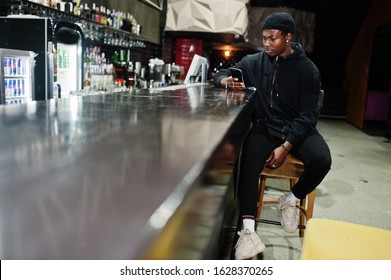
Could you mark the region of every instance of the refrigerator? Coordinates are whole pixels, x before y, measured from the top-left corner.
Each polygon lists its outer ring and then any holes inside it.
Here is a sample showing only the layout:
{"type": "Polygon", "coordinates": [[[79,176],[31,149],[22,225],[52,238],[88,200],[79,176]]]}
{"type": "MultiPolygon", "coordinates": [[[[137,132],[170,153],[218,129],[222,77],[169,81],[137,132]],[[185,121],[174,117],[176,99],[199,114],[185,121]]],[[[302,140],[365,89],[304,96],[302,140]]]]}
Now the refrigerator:
{"type": "Polygon", "coordinates": [[[47,100],[56,97],[65,97],[69,95],[70,91],[77,91],[82,89],[83,79],[83,66],[84,38],[82,30],[77,23],[53,18],[28,15],[13,15],[6,17],[0,17],[0,48],[30,51],[36,54],[35,60],[34,77],[32,92],[32,100],[47,100]],[[59,95],[53,90],[61,87],[61,95],[59,95]]]}
{"type": "Polygon", "coordinates": [[[44,100],[51,99],[53,95],[53,74],[54,70],[53,57],[53,21],[49,18],[26,15],[18,15],[16,16],[0,17],[0,48],[23,51],[30,51],[36,54],[35,60],[34,79],[32,90],[32,100],[44,100]]]}
{"type": "Polygon", "coordinates": [[[2,63],[2,67],[0,67],[0,104],[10,105],[26,103],[27,102],[35,99],[33,91],[34,81],[35,53],[31,51],[27,51],[6,49],[0,49],[0,60],[2,63]]]}
{"type": "Polygon", "coordinates": [[[54,24],[54,81],[62,93],[59,97],[64,98],[69,96],[71,92],[76,92],[81,90],[83,86],[83,71],[84,37],[82,30],[79,25],[65,21],[60,21],[54,24]]]}

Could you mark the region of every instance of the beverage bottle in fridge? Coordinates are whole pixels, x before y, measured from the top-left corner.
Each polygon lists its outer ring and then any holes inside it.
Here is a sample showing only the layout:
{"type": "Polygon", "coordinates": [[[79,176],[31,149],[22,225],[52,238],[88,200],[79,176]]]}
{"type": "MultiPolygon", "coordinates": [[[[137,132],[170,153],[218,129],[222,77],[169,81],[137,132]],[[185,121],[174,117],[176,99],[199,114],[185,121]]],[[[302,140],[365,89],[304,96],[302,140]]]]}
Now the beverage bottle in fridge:
{"type": "Polygon", "coordinates": [[[16,75],[17,74],[17,70],[16,59],[14,58],[12,58],[12,75],[16,75]]]}
{"type": "Polygon", "coordinates": [[[25,94],[25,83],[24,79],[21,79],[21,95],[24,96],[25,94]]]}
{"type": "Polygon", "coordinates": [[[17,75],[22,75],[22,60],[21,58],[17,58],[17,75]]]}
{"type": "Polygon", "coordinates": [[[4,84],[5,91],[5,95],[7,98],[9,94],[8,83],[8,79],[5,79],[4,84]]]}
{"type": "Polygon", "coordinates": [[[13,86],[13,96],[17,96],[17,86],[16,79],[14,79],[12,80],[13,86]]]}
{"type": "Polygon", "coordinates": [[[61,49],[57,49],[57,67],[61,69],[62,67],[63,69],[63,58],[61,49]]]}
{"type": "Polygon", "coordinates": [[[4,75],[8,76],[9,74],[10,76],[10,72],[11,62],[10,58],[7,57],[3,59],[5,60],[4,64],[4,75]]]}
{"type": "Polygon", "coordinates": [[[5,90],[5,95],[8,97],[12,96],[13,92],[12,83],[11,79],[7,79],[6,78],[5,83],[7,87],[6,92],[5,90]]]}
{"type": "Polygon", "coordinates": [[[17,92],[18,94],[16,95],[21,96],[21,79],[17,79],[17,92]]]}
{"type": "Polygon", "coordinates": [[[6,74],[5,72],[6,75],[11,75],[12,69],[11,71],[12,67],[11,69],[12,60],[11,58],[7,58],[6,74]]]}
{"type": "Polygon", "coordinates": [[[4,62],[3,60],[4,68],[4,73],[6,76],[8,72],[7,59],[8,58],[4,57],[4,62]]]}

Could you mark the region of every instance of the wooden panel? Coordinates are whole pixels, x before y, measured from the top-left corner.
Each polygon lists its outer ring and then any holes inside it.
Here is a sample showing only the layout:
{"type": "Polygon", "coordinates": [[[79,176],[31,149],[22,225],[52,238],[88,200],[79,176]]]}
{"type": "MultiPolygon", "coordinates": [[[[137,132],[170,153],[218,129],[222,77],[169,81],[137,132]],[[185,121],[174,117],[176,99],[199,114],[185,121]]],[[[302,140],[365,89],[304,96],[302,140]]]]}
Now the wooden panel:
{"type": "Polygon", "coordinates": [[[346,119],[359,128],[363,128],[364,122],[368,84],[368,71],[370,64],[372,43],[373,41],[373,34],[378,27],[390,21],[391,21],[391,1],[385,0],[374,0],[372,5],[352,46],[347,58],[345,67],[346,73],[347,110],[346,119]]]}

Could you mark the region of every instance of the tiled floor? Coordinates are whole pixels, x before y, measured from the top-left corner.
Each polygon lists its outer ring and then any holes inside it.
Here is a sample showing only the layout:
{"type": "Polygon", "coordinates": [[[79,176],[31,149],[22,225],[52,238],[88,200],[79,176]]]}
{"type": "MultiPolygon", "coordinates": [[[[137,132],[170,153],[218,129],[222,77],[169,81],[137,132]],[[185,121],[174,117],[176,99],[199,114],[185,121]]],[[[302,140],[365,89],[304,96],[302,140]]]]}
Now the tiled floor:
{"type": "MultiPolygon", "coordinates": [[[[324,119],[320,118],[318,126],[319,130],[329,145],[332,154],[333,162],[330,172],[317,188],[314,211],[314,217],[338,220],[382,228],[391,230],[391,143],[385,138],[383,133],[368,134],[345,121],[340,119],[324,119]]],[[[260,224],[257,231],[267,248],[254,259],[275,260],[296,260],[300,258],[302,243],[303,239],[298,236],[298,232],[294,233],[286,233],[280,226],[264,224],[260,224]]],[[[265,195],[276,197],[289,188],[286,181],[268,179],[265,195]]],[[[263,206],[262,217],[279,220],[279,211],[274,205],[263,206]]],[[[229,259],[233,243],[229,242],[226,247],[224,259],[229,259]]],[[[236,233],[232,229],[232,237],[236,233]]]]}

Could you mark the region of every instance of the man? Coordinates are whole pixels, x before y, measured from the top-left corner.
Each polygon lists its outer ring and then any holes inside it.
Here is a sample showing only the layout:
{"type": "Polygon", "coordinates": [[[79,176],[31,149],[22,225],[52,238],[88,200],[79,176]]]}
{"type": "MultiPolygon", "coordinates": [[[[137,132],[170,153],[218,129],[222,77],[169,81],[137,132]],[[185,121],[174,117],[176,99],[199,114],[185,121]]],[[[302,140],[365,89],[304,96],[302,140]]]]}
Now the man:
{"type": "Polygon", "coordinates": [[[318,186],[329,171],[331,166],[331,156],[328,146],[316,128],[321,103],[320,96],[321,84],[319,70],[307,56],[299,43],[292,42],[292,38],[295,31],[295,23],[292,17],[286,13],[273,13],[266,18],[262,26],[262,33],[264,49],[256,54],[246,56],[239,62],[235,64],[235,68],[241,69],[243,73],[244,83],[232,77],[230,69],[219,70],[214,79],[215,86],[225,88],[241,90],[245,87],[256,87],[255,107],[252,117],[252,126],[243,143],[238,182],[238,195],[243,228],[240,232],[235,254],[235,259],[245,259],[252,258],[266,248],[255,231],[255,219],[257,211],[257,204],[258,184],[260,173],[265,163],[271,168],[278,168],[284,161],[288,153],[292,153],[304,162],[305,169],[297,183],[290,192],[280,197],[278,207],[281,211],[281,223],[285,231],[294,232],[298,228],[299,214],[296,208],[296,203],[318,186]]]}

